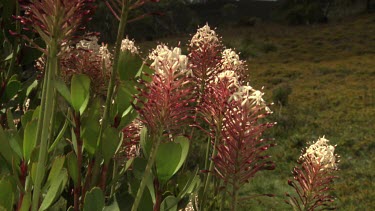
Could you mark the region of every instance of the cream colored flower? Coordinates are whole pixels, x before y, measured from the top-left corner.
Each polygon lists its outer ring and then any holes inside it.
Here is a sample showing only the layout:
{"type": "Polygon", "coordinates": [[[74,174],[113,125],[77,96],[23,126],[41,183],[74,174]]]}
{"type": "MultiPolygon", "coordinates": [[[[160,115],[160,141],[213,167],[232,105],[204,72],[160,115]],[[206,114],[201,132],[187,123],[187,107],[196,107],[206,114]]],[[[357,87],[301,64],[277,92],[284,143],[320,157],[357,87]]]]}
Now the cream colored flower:
{"type": "Polygon", "coordinates": [[[328,144],[329,140],[325,139],[324,135],[322,138],[320,138],[314,143],[307,148],[305,154],[301,155],[300,159],[304,159],[309,156],[313,163],[322,165],[324,169],[335,169],[337,168],[336,161],[336,157],[334,153],[335,148],[336,147],[328,144]]]}
{"type": "Polygon", "coordinates": [[[98,37],[94,36],[92,36],[87,39],[82,40],[77,43],[76,46],[77,49],[82,49],[89,50],[95,52],[99,52],[100,47],[101,47],[98,43],[98,37]]]}
{"type": "Polygon", "coordinates": [[[102,44],[102,46],[100,47],[98,52],[104,63],[106,68],[107,68],[111,67],[112,63],[111,58],[112,58],[112,54],[110,53],[108,49],[108,45],[106,44],[102,44]]]}
{"type": "Polygon", "coordinates": [[[225,49],[222,53],[221,65],[221,69],[225,71],[227,70],[231,70],[237,72],[237,73],[244,72],[245,68],[246,70],[245,62],[239,59],[241,58],[239,56],[234,50],[230,49],[225,49]]]}
{"type": "Polygon", "coordinates": [[[190,44],[190,47],[200,48],[204,45],[218,45],[219,43],[219,39],[217,36],[216,32],[209,27],[207,23],[206,25],[198,29],[196,34],[192,37],[190,44]]]}
{"type": "Polygon", "coordinates": [[[190,72],[188,69],[188,59],[186,55],[182,55],[181,53],[181,49],[176,47],[173,50],[168,48],[165,44],[160,44],[150,53],[149,58],[149,59],[153,61],[151,65],[150,66],[160,75],[164,76],[169,73],[166,71],[171,71],[174,73],[182,74],[186,74],[190,72]]]}
{"type": "Polygon", "coordinates": [[[251,86],[247,85],[243,86],[241,86],[239,87],[237,92],[233,93],[234,94],[230,97],[229,101],[233,100],[237,101],[241,101],[241,106],[248,106],[253,107],[257,106],[263,108],[268,112],[272,112],[268,106],[267,107],[266,103],[262,97],[263,97],[264,93],[258,90],[253,89],[251,86]]]}
{"type": "Polygon", "coordinates": [[[123,51],[127,50],[131,52],[133,54],[137,54],[139,53],[138,49],[139,48],[135,46],[135,42],[134,41],[127,38],[126,38],[122,40],[121,47],[121,51],[123,51]]]}
{"type": "Polygon", "coordinates": [[[221,81],[226,80],[229,82],[228,88],[237,87],[239,87],[238,74],[237,76],[236,72],[231,70],[229,70],[219,73],[217,77],[215,77],[215,84],[218,84],[220,80],[221,81]]]}

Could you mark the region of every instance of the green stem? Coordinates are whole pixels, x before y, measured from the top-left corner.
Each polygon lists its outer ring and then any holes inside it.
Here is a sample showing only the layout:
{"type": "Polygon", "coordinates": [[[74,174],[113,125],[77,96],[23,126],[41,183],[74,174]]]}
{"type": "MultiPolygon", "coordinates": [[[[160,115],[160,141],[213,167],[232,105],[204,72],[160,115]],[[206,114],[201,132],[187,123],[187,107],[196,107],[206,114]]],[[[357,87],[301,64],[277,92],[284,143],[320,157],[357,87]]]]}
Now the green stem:
{"type": "Polygon", "coordinates": [[[233,185],[232,194],[232,205],[231,209],[232,211],[236,211],[237,210],[238,198],[239,190],[238,192],[239,188],[237,187],[237,183],[236,181],[233,185]]]}
{"type": "MultiPolygon", "coordinates": [[[[210,180],[211,180],[212,173],[214,169],[214,164],[213,159],[217,154],[217,143],[221,136],[221,122],[218,123],[218,128],[217,128],[214,142],[213,147],[213,152],[211,156],[209,168],[209,170],[206,177],[205,178],[204,182],[204,186],[202,198],[201,203],[201,208],[202,210],[207,197],[207,192],[210,180]]],[[[218,119],[222,119],[221,117],[218,119]]],[[[210,145],[206,146],[209,147],[209,146],[210,145]]],[[[209,140],[210,142],[210,139],[209,140]]]]}
{"type": "Polygon", "coordinates": [[[107,98],[105,104],[104,112],[102,122],[102,126],[100,130],[100,139],[102,138],[102,134],[104,129],[107,127],[108,123],[108,119],[110,112],[111,102],[112,102],[115,84],[117,73],[119,57],[121,50],[121,46],[122,40],[124,36],[125,29],[128,16],[129,9],[128,8],[128,4],[126,4],[126,0],[123,0],[122,10],[121,15],[121,19],[119,25],[116,42],[115,49],[113,64],[113,69],[112,67],[110,79],[107,92],[107,98]]]}
{"type": "Polygon", "coordinates": [[[144,190],[146,186],[147,180],[148,180],[151,173],[151,170],[155,161],[156,156],[157,154],[158,148],[161,142],[161,132],[157,134],[159,135],[153,136],[154,137],[157,139],[156,142],[153,140],[151,140],[153,144],[152,143],[152,148],[151,148],[149,157],[140,185],[133,205],[131,211],[137,211],[138,207],[142,197],[144,190]]]}
{"type": "MultiPolygon", "coordinates": [[[[98,138],[99,147],[101,144],[104,129],[108,127],[108,118],[110,114],[111,102],[112,102],[116,79],[118,66],[119,57],[121,50],[121,45],[124,34],[128,16],[129,9],[128,7],[127,0],[122,0],[122,9],[118,32],[116,41],[115,50],[112,69],[111,71],[110,80],[108,85],[107,94],[103,116],[98,138]]],[[[91,184],[95,185],[99,177],[100,172],[99,167],[100,169],[100,160],[102,159],[99,153],[95,153],[95,164],[93,167],[93,172],[91,184]]]]}
{"type": "MultiPolygon", "coordinates": [[[[9,78],[14,68],[17,55],[18,46],[19,38],[17,37],[14,38],[12,53],[12,57],[10,62],[10,66],[9,67],[6,75],[6,79],[10,79],[9,78]]],[[[16,14],[14,15],[19,16],[20,14],[19,4],[17,0],[16,2],[16,14]]],[[[16,21],[16,33],[19,34],[20,32],[20,21],[16,21]]]]}
{"type": "Polygon", "coordinates": [[[39,115],[37,131],[37,138],[40,147],[39,152],[39,156],[36,173],[32,203],[32,211],[37,211],[39,204],[39,199],[41,194],[41,190],[42,182],[44,178],[45,170],[45,165],[48,153],[48,147],[49,145],[48,140],[50,129],[51,120],[53,117],[52,112],[53,108],[54,94],[54,87],[53,83],[58,66],[57,51],[57,43],[55,39],[49,47],[48,51],[49,53],[47,63],[47,67],[45,71],[45,76],[43,84],[42,96],[41,107],[39,115]]]}

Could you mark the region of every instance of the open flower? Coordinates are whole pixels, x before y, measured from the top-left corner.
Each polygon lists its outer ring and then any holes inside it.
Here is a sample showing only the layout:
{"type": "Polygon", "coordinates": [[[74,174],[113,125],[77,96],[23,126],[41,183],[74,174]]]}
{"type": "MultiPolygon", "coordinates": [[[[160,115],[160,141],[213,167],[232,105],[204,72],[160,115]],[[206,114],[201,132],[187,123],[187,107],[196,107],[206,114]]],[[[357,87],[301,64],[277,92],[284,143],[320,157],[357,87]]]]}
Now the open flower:
{"type": "Polygon", "coordinates": [[[219,45],[220,43],[219,39],[215,31],[210,28],[208,24],[206,24],[206,25],[198,29],[196,33],[192,38],[190,42],[190,47],[194,48],[198,48],[200,50],[204,50],[204,46],[210,45],[215,46],[219,45]]]}
{"type": "Polygon", "coordinates": [[[123,51],[127,50],[131,52],[133,54],[138,54],[139,52],[138,46],[137,48],[135,45],[135,44],[134,40],[131,40],[127,38],[126,38],[122,40],[121,47],[121,51],[123,51]]]}
{"type": "Polygon", "coordinates": [[[313,144],[308,147],[303,155],[301,155],[300,159],[306,159],[308,156],[314,164],[320,165],[325,169],[335,169],[337,168],[336,161],[336,156],[334,153],[335,147],[331,145],[328,144],[329,140],[325,139],[324,135],[322,138],[320,138],[313,144]]]}

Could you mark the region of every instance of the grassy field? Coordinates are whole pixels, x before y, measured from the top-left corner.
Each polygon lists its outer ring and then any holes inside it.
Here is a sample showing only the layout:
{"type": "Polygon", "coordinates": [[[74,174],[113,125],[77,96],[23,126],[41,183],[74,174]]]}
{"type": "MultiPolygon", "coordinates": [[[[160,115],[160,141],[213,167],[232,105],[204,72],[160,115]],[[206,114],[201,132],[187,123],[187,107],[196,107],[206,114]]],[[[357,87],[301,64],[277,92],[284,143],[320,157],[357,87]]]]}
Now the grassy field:
{"type": "MultiPolygon", "coordinates": [[[[337,205],[339,210],[375,210],[375,55],[375,14],[346,19],[336,22],[323,25],[300,26],[295,27],[266,23],[259,24],[254,27],[238,27],[218,29],[218,33],[223,37],[224,44],[228,47],[235,48],[242,53],[242,58],[248,60],[250,85],[258,89],[264,86],[267,102],[272,101],[276,104],[272,107],[274,113],[270,119],[279,123],[266,136],[273,137],[278,145],[272,149],[273,160],[277,163],[277,170],[260,173],[248,186],[243,188],[242,196],[270,193],[276,194],[274,198],[262,197],[256,197],[242,202],[243,210],[291,210],[284,202],[285,198],[285,192],[293,192],[287,184],[287,179],[291,177],[291,171],[296,162],[302,148],[306,146],[306,142],[314,141],[320,136],[325,135],[333,144],[337,144],[336,151],[341,157],[339,177],[336,181],[334,194],[337,198],[337,205]]],[[[184,36],[160,41],[173,45],[177,44],[177,40],[186,41],[188,37],[184,36]]],[[[152,47],[152,43],[142,43],[143,47],[148,48],[152,47]]]]}

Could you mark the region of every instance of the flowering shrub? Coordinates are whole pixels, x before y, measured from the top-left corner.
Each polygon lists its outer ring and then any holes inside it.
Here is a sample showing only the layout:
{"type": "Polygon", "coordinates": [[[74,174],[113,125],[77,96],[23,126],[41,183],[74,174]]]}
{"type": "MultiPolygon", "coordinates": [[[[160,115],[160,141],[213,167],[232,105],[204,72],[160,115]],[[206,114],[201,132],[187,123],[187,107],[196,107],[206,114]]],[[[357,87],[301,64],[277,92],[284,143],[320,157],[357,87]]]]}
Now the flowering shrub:
{"type": "MultiPolygon", "coordinates": [[[[180,48],[160,44],[143,60],[139,54],[140,50],[134,41],[124,37],[125,24],[145,17],[148,13],[132,20],[127,19],[129,12],[145,4],[159,1],[139,0],[106,1],[107,6],[119,21],[118,34],[114,49],[110,49],[107,44],[98,44],[98,33],[86,33],[82,26],[95,8],[93,0],[39,0],[35,1],[18,1],[16,10],[23,9],[24,16],[16,16],[15,21],[24,25],[29,32],[21,31],[19,27],[11,34],[40,50],[41,54],[35,63],[42,76],[22,90],[15,71],[16,59],[10,61],[8,74],[2,75],[2,86],[1,95],[6,94],[1,104],[3,110],[0,131],[0,189],[0,210],[11,210],[142,210],[176,210],[185,209],[208,210],[225,209],[238,210],[240,188],[262,170],[271,170],[275,168],[267,150],[275,144],[271,140],[262,138],[263,132],[275,125],[265,118],[273,112],[263,98],[264,93],[251,87],[245,80],[247,72],[246,64],[233,49],[225,49],[215,31],[206,25],[198,29],[188,45],[188,55],[183,55],[180,48]],[[206,156],[202,158],[205,166],[197,164],[195,169],[190,169],[184,164],[194,150],[192,142],[206,141],[206,156]],[[30,102],[29,96],[30,90],[41,91],[40,100],[30,102]],[[5,102],[17,99],[17,109],[5,102]],[[195,138],[198,132],[206,135],[202,141],[195,138]],[[40,44],[34,40],[34,36],[41,38],[44,43],[40,44]],[[13,118],[17,111],[21,116],[13,118]]],[[[303,202],[292,196],[290,203],[295,207],[308,207],[312,209],[329,201],[331,197],[321,194],[334,177],[330,174],[336,167],[333,149],[323,137],[302,155],[303,167],[294,169],[296,182],[290,182],[303,202]],[[313,172],[319,180],[311,186],[306,186],[305,171],[313,172]]],[[[17,41],[13,48],[21,44],[17,41]]],[[[16,49],[11,56],[15,57],[16,49]]]]}

